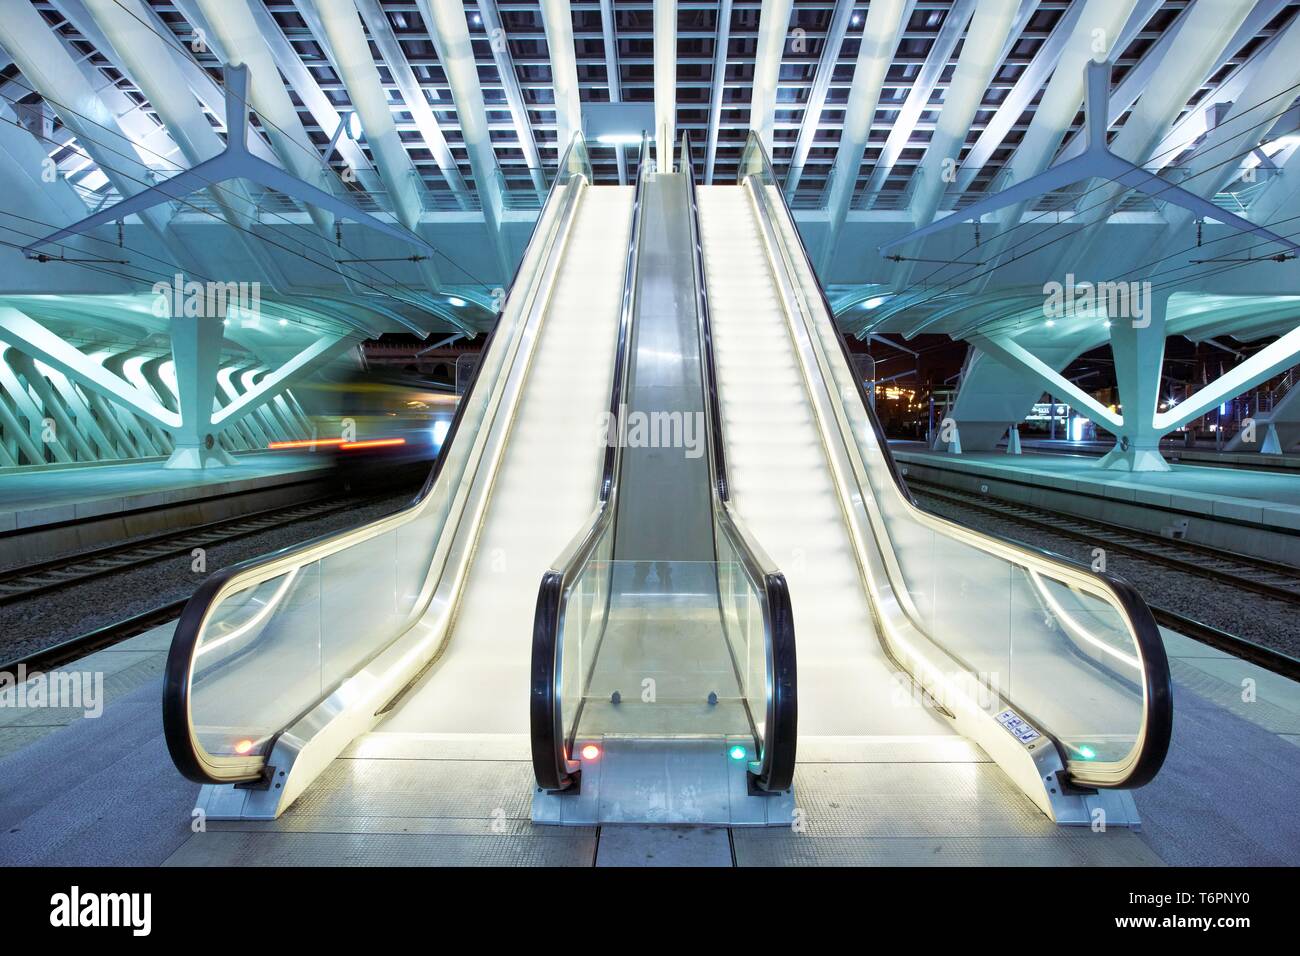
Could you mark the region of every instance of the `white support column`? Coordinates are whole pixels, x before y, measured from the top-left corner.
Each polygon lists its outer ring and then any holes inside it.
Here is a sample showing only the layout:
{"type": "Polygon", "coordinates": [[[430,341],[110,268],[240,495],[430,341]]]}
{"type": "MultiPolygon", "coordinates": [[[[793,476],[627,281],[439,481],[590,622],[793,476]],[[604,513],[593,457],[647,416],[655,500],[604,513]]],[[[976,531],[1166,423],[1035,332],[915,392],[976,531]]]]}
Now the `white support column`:
{"type": "Polygon", "coordinates": [[[654,0],[653,8],[654,22],[653,59],[656,136],[655,153],[657,170],[672,173],[676,134],[676,71],[677,49],[677,0],[654,0]]]}
{"type": "Polygon", "coordinates": [[[181,425],[172,431],[176,446],[164,467],[171,469],[200,469],[212,466],[228,466],[236,463],[217,442],[213,410],[223,342],[225,309],[223,303],[210,309],[205,307],[201,316],[174,316],[170,319],[172,350],[180,409],[181,425]]]}
{"type": "MultiPolygon", "coordinates": [[[[22,388],[8,363],[13,351],[6,346],[0,346],[0,423],[14,440],[16,448],[26,456],[30,464],[45,463],[43,449],[19,420],[18,414],[39,417],[30,398],[22,388]],[[15,406],[12,410],[3,395],[8,395],[15,406]]],[[[61,460],[67,460],[66,451],[64,456],[61,460]]]]}
{"type": "Polygon", "coordinates": [[[1199,417],[1228,399],[1244,393],[1268,380],[1296,363],[1300,352],[1300,328],[1294,328],[1251,356],[1179,405],[1155,415],[1153,426],[1163,434],[1176,429],[1199,417]]]}
{"type": "Polygon", "coordinates": [[[1071,405],[1088,412],[1091,419],[1109,429],[1118,431],[1123,424],[1121,419],[1038,357],[1012,339],[1008,338],[972,336],[970,340],[972,345],[1009,368],[1022,369],[1034,377],[1046,392],[1068,398],[1071,405]]]}
{"type": "Polygon", "coordinates": [[[1141,322],[1123,318],[1113,318],[1110,331],[1112,351],[1122,414],[1122,421],[1116,445],[1099,463],[1100,468],[1137,472],[1170,470],[1158,449],[1162,432],[1155,427],[1165,347],[1168,293],[1152,293],[1147,304],[1148,313],[1141,322]]]}
{"type": "Polygon", "coordinates": [[[97,449],[96,457],[100,459],[111,459],[119,457],[112,441],[97,421],[87,401],[68,378],[54,370],[46,368],[39,369],[52,385],[64,407],[71,415],[78,432],[97,449]]]}
{"type": "Polygon", "coordinates": [[[0,307],[0,340],[62,372],[84,387],[94,389],[112,400],[132,408],[137,414],[170,431],[181,426],[180,416],[162,406],[158,401],[119,378],[53,333],[18,310],[8,307],[0,307]]]}

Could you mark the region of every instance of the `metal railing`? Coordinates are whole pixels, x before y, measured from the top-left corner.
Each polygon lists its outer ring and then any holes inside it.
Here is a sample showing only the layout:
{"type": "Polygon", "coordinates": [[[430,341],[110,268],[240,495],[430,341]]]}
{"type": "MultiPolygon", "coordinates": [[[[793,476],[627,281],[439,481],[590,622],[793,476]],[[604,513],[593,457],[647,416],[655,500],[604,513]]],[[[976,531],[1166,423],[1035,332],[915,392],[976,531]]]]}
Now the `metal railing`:
{"type": "Polygon", "coordinates": [[[792,787],[797,753],[798,704],[796,639],[787,579],[746,527],[732,504],[724,428],[719,395],[694,166],[688,136],[683,136],[681,166],[687,175],[696,302],[705,403],[706,432],[709,436],[712,511],[714,523],[715,560],[720,568],[737,568],[741,574],[725,576],[730,588],[723,588],[724,575],[719,575],[719,603],[728,640],[756,730],[759,754],[750,771],[757,789],[781,793],[792,787]],[[751,603],[758,607],[757,622],[749,623],[741,609],[751,603]],[[738,663],[761,658],[761,671],[738,663]]]}
{"type": "MultiPolygon", "coordinates": [[[[588,671],[581,649],[590,627],[602,631],[610,609],[613,582],[610,570],[622,458],[622,441],[613,441],[606,444],[595,509],[590,520],[543,575],[536,604],[532,649],[530,701],[531,750],[535,777],[542,790],[559,791],[568,788],[578,777],[579,763],[571,758],[573,737],[580,719],[588,671]],[[596,599],[587,601],[587,613],[569,613],[571,600],[577,592],[596,599]]],[[[628,355],[635,302],[644,183],[648,172],[648,138],[643,135],[640,151],[639,172],[635,188],[609,408],[611,416],[616,419],[625,400],[630,364],[628,355]]]]}

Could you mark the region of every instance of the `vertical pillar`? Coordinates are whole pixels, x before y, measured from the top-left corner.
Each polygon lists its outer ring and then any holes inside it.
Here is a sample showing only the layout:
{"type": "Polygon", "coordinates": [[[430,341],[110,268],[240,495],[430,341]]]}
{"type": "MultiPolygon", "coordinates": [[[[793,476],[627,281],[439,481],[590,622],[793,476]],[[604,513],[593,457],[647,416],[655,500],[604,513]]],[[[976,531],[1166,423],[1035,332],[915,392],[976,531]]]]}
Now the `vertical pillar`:
{"type": "Polygon", "coordinates": [[[1110,334],[1119,395],[1122,406],[1122,424],[1116,445],[1098,464],[1102,468],[1127,471],[1169,471],[1169,466],[1160,454],[1159,445],[1161,435],[1154,426],[1154,418],[1157,411],[1166,339],[1166,322],[1169,292],[1152,292],[1147,295],[1147,314],[1140,318],[1112,317],[1110,334]]]}
{"type": "Polygon", "coordinates": [[[212,426],[212,418],[223,339],[225,304],[204,296],[200,315],[181,315],[171,317],[171,340],[182,426],[173,432],[175,447],[164,467],[171,469],[200,469],[212,466],[227,466],[235,464],[234,460],[219,444],[212,426]]]}

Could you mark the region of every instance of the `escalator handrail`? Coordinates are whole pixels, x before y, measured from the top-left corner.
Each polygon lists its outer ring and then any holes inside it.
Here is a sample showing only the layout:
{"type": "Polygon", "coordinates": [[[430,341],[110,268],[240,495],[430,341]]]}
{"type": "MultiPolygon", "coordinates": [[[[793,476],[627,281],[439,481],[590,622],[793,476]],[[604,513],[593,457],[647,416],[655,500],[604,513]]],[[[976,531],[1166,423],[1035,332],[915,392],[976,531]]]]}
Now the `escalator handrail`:
{"type": "Polygon", "coordinates": [[[712,450],[712,504],[717,521],[739,555],[747,577],[759,593],[763,613],[768,690],[761,767],[755,775],[756,786],[763,791],[784,792],[792,786],[796,760],[798,709],[796,644],[792,610],[786,578],[745,527],[731,501],[726,457],[724,428],[717,382],[713,335],[699,221],[699,212],[694,165],[688,134],[683,133],[681,166],[687,181],[697,318],[701,349],[701,370],[705,395],[706,430],[712,450]]]}
{"type": "MultiPolygon", "coordinates": [[[[574,781],[575,771],[567,753],[562,710],[562,637],[565,610],[571,585],[611,526],[615,513],[622,458],[622,436],[607,436],[596,506],[587,524],[569,543],[542,577],[535,610],[530,676],[530,736],[533,767],[538,786],[547,791],[562,791],[574,781]]],[[[643,132],[634,194],[609,407],[609,422],[621,423],[621,409],[627,390],[630,366],[628,354],[638,271],[643,188],[649,168],[649,139],[643,132]]]]}
{"type": "MultiPolygon", "coordinates": [[[[1130,583],[1113,573],[1096,571],[1081,562],[1042,549],[996,536],[975,532],[919,506],[904,481],[842,335],[836,330],[835,338],[856,385],[859,396],[894,485],[902,500],[923,522],[950,536],[956,536],[985,552],[1011,551],[1028,567],[1064,567],[1093,579],[1100,590],[1108,592],[1124,615],[1142,663],[1144,709],[1140,752],[1128,762],[1127,773],[1119,780],[1090,779],[1072,769],[1069,775],[1080,785],[1111,788],[1140,787],[1153,779],[1167,756],[1172,730],[1172,684],[1167,657],[1160,631],[1144,599],[1130,583]]],[[[784,213],[790,223],[805,265],[814,279],[824,312],[834,328],[834,313],[822,287],[783,191],[778,188],[784,213]]],[[[760,138],[751,131],[744,152],[754,151],[761,158],[762,177],[777,184],[768,153],[760,138]]],[[[737,180],[742,184],[748,177],[743,153],[737,180]]]]}
{"type": "MultiPolygon", "coordinates": [[[[452,417],[440,451],[419,493],[404,508],[362,526],[331,532],[222,568],[205,578],[187,602],[176,625],[165,665],[162,698],[164,736],[170,757],[183,776],[198,783],[226,783],[256,780],[261,771],[243,776],[217,776],[197,752],[191,724],[192,669],[205,624],[218,598],[232,592],[232,584],[242,577],[254,577],[267,565],[287,563],[296,569],[349,547],[365,529],[399,524],[413,516],[434,489],[472,399],[480,385],[481,372],[499,338],[499,325],[503,311],[485,340],[478,362],[452,417]]],[[[575,133],[564,153],[540,211],[529,243],[518,263],[503,301],[508,302],[534,243],[540,239],[546,211],[560,183],[566,181],[564,174],[583,135],[575,133]]],[[[264,766],[270,747],[261,755],[264,766]]],[[[326,699],[330,693],[324,692],[317,701],[326,699]]]]}

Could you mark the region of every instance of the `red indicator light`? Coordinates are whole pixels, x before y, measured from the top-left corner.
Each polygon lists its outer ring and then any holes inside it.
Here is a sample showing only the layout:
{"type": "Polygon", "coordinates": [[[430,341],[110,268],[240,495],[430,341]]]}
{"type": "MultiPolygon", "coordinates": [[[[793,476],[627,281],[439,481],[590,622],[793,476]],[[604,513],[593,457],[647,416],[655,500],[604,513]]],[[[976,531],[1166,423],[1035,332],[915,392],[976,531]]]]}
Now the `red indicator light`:
{"type": "Polygon", "coordinates": [[[253,748],[253,741],[244,738],[235,744],[235,748],[236,753],[241,755],[246,754],[253,748]]]}
{"type": "Polygon", "coordinates": [[[340,445],[340,449],[349,450],[382,447],[404,445],[406,442],[405,438],[389,438],[387,439],[379,439],[354,442],[346,442],[340,445]]]}
{"type": "Polygon", "coordinates": [[[267,447],[272,450],[311,447],[319,445],[344,445],[344,439],[302,439],[304,440],[280,441],[270,442],[267,447]]]}
{"type": "Polygon", "coordinates": [[[599,748],[593,744],[587,744],[582,748],[581,753],[583,759],[589,761],[597,759],[600,753],[599,748]]]}

